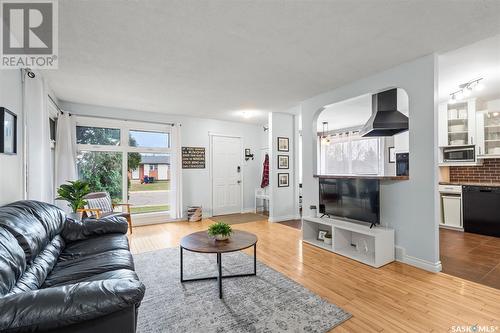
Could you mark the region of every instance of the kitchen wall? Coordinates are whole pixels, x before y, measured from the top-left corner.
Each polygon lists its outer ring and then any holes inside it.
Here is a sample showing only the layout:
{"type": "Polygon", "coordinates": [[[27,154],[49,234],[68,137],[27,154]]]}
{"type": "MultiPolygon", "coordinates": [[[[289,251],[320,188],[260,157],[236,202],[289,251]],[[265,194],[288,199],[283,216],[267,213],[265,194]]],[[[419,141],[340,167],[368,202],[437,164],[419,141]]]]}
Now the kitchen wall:
{"type": "Polygon", "coordinates": [[[436,55],[429,55],[392,68],[306,100],[301,103],[302,113],[303,167],[303,199],[304,215],[311,214],[306,207],[318,204],[318,180],[313,177],[316,169],[316,120],[323,106],[327,105],[368,93],[374,93],[395,87],[404,89],[409,97],[410,130],[408,134],[410,157],[410,179],[406,181],[381,181],[381,224],[395,229],[396,255],[397,260],[431,271],[440,271],[438,222],[439,212],[438,204],[437,129],[437,108],[435,100],[437,89],[436,55]]]}
{"type": "Polygon", "coordinates": [[[96,106],[74,103],[63,102],[59,103],[63,109],[73,114],[114,118],[124,120],[170,122],[181,123],[181,146],[187,146],[206,147],[206,169],[182,169],[183,197],[183,208],[192,205],[201,205],[203,209],[203,215],[207,217],[212,215],[212,198],[210,172],[210,155],[209,134],[218,134],[238,136],[242,137],[244,148],[250,148],[252,153],[255,154],[255,160],[242,161],[243,179],[243,211],[253,211],[254,207],[255,189],[260,188],[262,171],[262,164],[259,157],[265,136],[262,126],[258,125],[184,116],[179,116],[157,113],[96,106]]]}
{"type": "Polygon", "coordinates": [[[500,183],[500,159],[485,159],[483,164],[479,166],[461,166],[449,167],[449,181],[458,183],[465,182],[492,183],[500,183]]]}
{"type": "Polygon", "coordinates": [[[0,70],[0,107],[5,107],[17,115],[17,155],[10,155],[0,154],[0,206],[24,198],[24,174],[23,169],[24,165],[23,150],[23,118],[21,70],[0,70]]]}

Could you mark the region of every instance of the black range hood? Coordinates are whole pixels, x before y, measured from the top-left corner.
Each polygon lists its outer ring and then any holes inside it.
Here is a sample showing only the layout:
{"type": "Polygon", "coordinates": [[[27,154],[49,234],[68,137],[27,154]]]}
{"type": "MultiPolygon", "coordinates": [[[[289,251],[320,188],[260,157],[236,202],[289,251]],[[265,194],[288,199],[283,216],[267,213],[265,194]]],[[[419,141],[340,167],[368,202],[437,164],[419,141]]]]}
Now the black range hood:
{"type": "Polygon", "coordinates": [[[360,135],[364,137],[377,137],[392,136],[402,132],[408,130],[409,126],[409,118],[397,109],[397,88],[389,90],[372,95],[372,114],[370,118],[360,131],[360,135]]]}

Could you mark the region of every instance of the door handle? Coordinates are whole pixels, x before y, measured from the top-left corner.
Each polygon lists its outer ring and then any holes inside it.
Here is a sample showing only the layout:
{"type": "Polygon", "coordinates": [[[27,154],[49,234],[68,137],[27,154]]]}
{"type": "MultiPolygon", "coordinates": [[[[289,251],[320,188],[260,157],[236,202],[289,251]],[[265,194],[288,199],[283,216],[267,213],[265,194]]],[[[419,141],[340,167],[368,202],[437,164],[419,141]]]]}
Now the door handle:
{"type": "Polygon", "coordinates": [[[241,184],[241,180],[238,180],[237,183],[240,184],[241,184]]]}

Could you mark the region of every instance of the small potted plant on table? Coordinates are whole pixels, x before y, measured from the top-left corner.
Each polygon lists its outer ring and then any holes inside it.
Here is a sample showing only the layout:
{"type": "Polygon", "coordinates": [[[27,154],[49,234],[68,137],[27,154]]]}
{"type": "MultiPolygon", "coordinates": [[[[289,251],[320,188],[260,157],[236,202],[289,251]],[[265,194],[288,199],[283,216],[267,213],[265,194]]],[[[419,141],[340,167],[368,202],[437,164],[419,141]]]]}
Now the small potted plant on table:
{"type": "Polygon", "coordinates": [[[208,231],[208,235],[212,237],[218,241],[228,240],[232,232],[230,225],[221,222],[217,222],[209,226],[208,231]]]}
{"type": "Polygon", "coordinates": [[[68,215],[70,218],[79,219],[78,209],[84,208],[87,203],[84,197],[90,193],[90,186],[87,182],[79,180],[74,181],[69,181],[68,184],[62,184],[57,190],[58,196],[55,200],[63,200],[68,202],[68,206],[71,206],[72,213],[68,215]]]}

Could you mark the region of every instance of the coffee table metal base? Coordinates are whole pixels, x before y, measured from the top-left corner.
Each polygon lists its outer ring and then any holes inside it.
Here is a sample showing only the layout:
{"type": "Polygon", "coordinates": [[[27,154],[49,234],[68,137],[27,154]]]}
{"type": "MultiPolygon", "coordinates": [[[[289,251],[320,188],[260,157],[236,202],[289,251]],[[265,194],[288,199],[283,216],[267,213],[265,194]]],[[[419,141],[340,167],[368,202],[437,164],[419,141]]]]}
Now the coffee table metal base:
{"type": "Polygon", "coordinates": [[[222,275],[222,258],[221,253],[216,253],[217,257],[218,276],[206,277],[198,278],[184,279],[183,272],[183,250],[185,250],[181,245],[180,250],[180,279],[181,283],[188,282],[210,280],[217,280],[218,284],[219,294],[219,298],[222,298],[222,279],[227,278],[233,278],[242,277],[255,276],[256,274],[256,242],[253,246],[254,250],[254,262],[253,273],[244,274],[222,275]]]}

